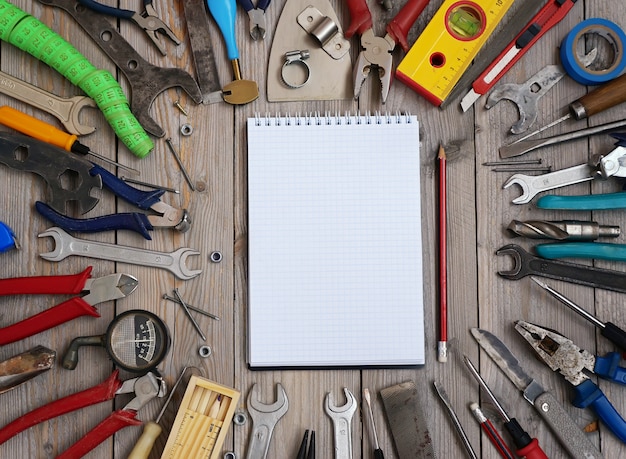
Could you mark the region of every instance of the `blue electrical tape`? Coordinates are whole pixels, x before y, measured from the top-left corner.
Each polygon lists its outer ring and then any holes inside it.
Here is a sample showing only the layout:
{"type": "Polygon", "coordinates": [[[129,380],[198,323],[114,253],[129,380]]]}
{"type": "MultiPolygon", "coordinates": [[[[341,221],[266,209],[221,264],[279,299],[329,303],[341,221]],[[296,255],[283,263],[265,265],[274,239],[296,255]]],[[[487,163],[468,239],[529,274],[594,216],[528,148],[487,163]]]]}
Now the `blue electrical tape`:
{"type": "Polygon", "coordinates": [[[582,22],[572,29],[563,41],[560,48],[561,63],[569,76],[580,84],[589,85],[598,85],[617,78],[626,68],[626,60],[624,54],[624,49],[626,45],[626,35],[622,29],[613,22],[600,18],[592,18],[582,22]],[[613,48],[614,56],[613,63],[606,69],[595,70],[586,68],[579,58],[576,48],[579,40],[587,34],[598,34],[607,40],[613,48]]]}
{"type": "Polygon", "coordinates": [[[15,237],[11,229],[7,225],[0,221],[0,253],[4,252],[17,247],[15,237]]]}

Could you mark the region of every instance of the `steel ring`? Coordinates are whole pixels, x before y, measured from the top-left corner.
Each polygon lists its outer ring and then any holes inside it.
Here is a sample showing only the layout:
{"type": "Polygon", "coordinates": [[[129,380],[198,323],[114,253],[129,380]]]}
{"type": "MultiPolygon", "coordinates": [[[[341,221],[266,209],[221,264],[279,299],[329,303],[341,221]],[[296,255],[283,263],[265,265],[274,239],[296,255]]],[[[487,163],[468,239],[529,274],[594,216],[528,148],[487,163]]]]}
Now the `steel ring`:
{"type": "Polygon", "coordinates": [[[308,82],[312,71],[306,61],[310,56],[309,50],[288,51],[285,55],[285,61],[281,70],[281,77],[284,84],[289,87],[295,89],[302,87],[308,82]],[[291,65],[294,64],[302,66],[305,72],[304,81],[300,83],[288,81],[286,74],[286,68],[291,65]]]}

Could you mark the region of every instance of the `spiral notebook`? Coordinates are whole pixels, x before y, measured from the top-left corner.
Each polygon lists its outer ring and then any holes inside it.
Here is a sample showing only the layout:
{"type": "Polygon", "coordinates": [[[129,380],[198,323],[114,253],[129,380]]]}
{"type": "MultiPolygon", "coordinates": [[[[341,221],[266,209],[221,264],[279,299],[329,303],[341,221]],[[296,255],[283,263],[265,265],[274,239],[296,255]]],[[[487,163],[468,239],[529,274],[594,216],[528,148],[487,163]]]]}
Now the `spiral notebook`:
{"type": "Polygon", "coordinates": [[[249,244],[248,363],[250,368],[383,367],[420,365],[424,363],[424,336],[421,231],[419,134],[418,119],[409,115],[379,115],[357,116],[335,116],[257,117],[248,119],[248,232],[249,244]]]}

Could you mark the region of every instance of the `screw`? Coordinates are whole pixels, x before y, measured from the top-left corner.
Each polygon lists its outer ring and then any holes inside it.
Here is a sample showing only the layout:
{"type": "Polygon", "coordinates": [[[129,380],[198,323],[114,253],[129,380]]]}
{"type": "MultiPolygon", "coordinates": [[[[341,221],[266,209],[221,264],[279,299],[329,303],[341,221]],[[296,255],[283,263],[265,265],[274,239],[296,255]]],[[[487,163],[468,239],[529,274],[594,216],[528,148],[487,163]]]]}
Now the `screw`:
{"type": "Polygon", "coordinates": [[[179,100],[177,100],[172,104],[177,108],[186,116],[188,116],[188,113],[186,109],[181,105],[179,100]]]}

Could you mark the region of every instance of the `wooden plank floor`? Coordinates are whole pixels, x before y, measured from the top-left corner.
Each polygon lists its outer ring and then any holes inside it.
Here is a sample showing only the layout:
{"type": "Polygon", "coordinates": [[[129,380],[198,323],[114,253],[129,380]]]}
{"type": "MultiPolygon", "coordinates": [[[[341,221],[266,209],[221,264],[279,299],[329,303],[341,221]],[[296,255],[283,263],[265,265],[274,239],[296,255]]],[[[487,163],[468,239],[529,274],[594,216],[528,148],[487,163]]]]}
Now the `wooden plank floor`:
{"type": "MultiPolygon", "coordinates": [[[[256,80],[262,90],[258,101],[239,107],[221,104],[197,106],[180,88],[166,90],[155,99],[150,113],[172,139],[199,190],[191,192],[163,139],[155,139],[155,151],[146,159],[135,158],[116,138],[98,110],[85,110],[80,119],[98,127],[95,133],[79,139],[97,152],[141,170],[141,180],[179,188],[181,195],[165,194],[163,201],[189,210],[193,220],[192,229],[183,235],[169,230],[154,230],[152,242],[124,230],[78,237],[168,252],[185,246],[202,252],[189,263],[204,270],[200,277],[184,282],[165,271],[139,266],[72,257],[59,263],[46,262],[37,255],[50,248],[50,242],[36,237],[51,225],[34,211],[34,201],[47,199],[43,181],[34,175],[0,167],[1,219],[14,230],[22,247],[0,255],[2,277],[77,273],[91,264],[97,277],[120,271],[137,277],[141,285],[129,298],[97,305],[102,318],[82,318],[0,349],[1,361],[41,343],[62,354],[73,337],[101,334],[117,313],[134,308],[152,310],[167,322],[173,337],[171,352],[159,368],[170,385],[185,364],[199,367],[208,378],[242,391],[240,410],[253,383],[260,385],[262,401],[273,402],[275,384],[281,381],[289,397],[289,411],[275,429],[268,458],[294,458],[305,428],[316,430],[318,458],[333,458],[332,423],[323,410],[324,395],[331,391],[341,403],[344,386],[359,397],[364,387],[377,394],[382,388],[411,379],[416,381],[429,422],[434,448],[439,458],[464,457],[463,448],[431,386],[434,380],[443,383],[476,452],[485,459],[498,456],[473,419],[467,405],[480,399],[478,388],[458,358],[468,354],[505,406],[540,443],[550,458],[564,458],[568,455],[530,405],[475,343],[468,330],[476,325],[496,333],[511,347],[531,375],[553,392],[581,427],[595,421],[594,413],[571,406],[572,393],[562,378],[537,361],[513,329],[513,320],[522,319],[556,329],[590,351],[604,353],[615,349],[587,322],[565,309],[527,278],[513,283],[495,274],[512,266],[509,258],[495,256],[495,250],[512,241],[504,230],[511,220],[580,218],[626,227],[624,212],[571,213],[539,210],[534,204],[514,205],[510,201],[519,194],[519,188],[501,189],[508,175],[493,172],[481,163],[498,160],[497,148],[510,141],[508,129],[519,118],[514,105],[504,102],[487,111],[482,98],[469,113],[462,114],[456,103],[444,110],[435,108],[399,82],[393,84],[386,105],[381,104],[378,85],[371,77],[358,100],[270,103],[266,100],[267,62],[276,25],[285,0],[276,0],[267,10],[268,31],[264,42],[253,42],[247,32],[247,17],[239,7],[237,25],[243,78],[256,80]],[[427,362],[423,368],[407,370],[248,371],[245,358],[247,262],[246,179],[246,119],[255,114],[339,112],[409,112],[418,116],[421,126],[424,293],[427,362]],[[448,149],[449,334],[452,339],[452,356],[447,364],[437,363],[437,192],[436,155],[439,143],[448,149]],[[199,358],[197,351],[202,342],[178,307],[160,297],[177,286],[185,300],[221,317],[219,322],[196,316],[214,353],[208,358],[199,358]],[[193,125],[193,134],[184,138],[179,131],[184,122],[193,125]],[[223,262],[211,263],[208,257],[212,251],[221,251],[223,262]],[[172,103],[177,100],[189,110],[186,117],[172,103]]],[[[45,403],[98,384],[108,376],[113,368],[101,348],[83,348],[78,369],[70,372],[59,366],[0,397],[0,426],[45,403]]],[[[114,403],[102,403],[39,425],[0,445],[1,458],[51,458],[68,448],[114,409],[123,407],[129,398],[119,395],[114,403]]],[[[604,17],[626,27],[626,3],[610,0],[578,1],[568,16],[550,32],[502,80],[520,84],[548,64],[558,63],[558,46],[570,30],[585,18],[604,17]]],[[[182,68],[195,75],[181,2],[156,1],[154,5],[160,17],[183,39],[179,47],[166,42],[167,56],[163,58],[137,26],[127,21],[118,23],[119,31],[152,65],[182,68]]],[[[106,56],[67,13],[62,10],[26,0],[13,2],[66,38],[97,67],[111,70],[128,93],[129,85],[106,56]]],[[[81,91],[45,65],[7,43],[1,43],[0,70],[67,98],[81,91]]],[[[561,282],[550,284],[604,321],[626,324],[622,295],[561,282]]],[[[584,163],[593,154],[610,152],[613,142],[606,134],[529,153],[557,169],[584,163]]],[[[567,104],[590,90],[566,77],[540,101],[537,127],[561,116],[567,104]]],[[[66,298],[27,295],[0,298],[0,325],[5,326],[48,308],[66,298]]],[[[88,458],[125,458],[142,430],[131,426],[97,447],[88,458]]],[[[352,423],[354,457],[372,458],[372,437],[369,425],[357,412],[352,423]]],[[[590,435],[608,459],[625,456],[626,449],[602,423],[590,435]]],[[[379,396],[373,404],[381,447],[389,459],[397,458],[379,396]]],[[[251,422],[231,428],[223,449],[245,458],[251,422]]],[[[233,79],[219,31],[211,20],[211,32],[222,86],[233,79]]],[[[623,118],[623,105],[595,116],[588,122],[564,123],[549,133],[564,132],[623,118]]],[[[580,194],[618,191],[621,184],[613,180],[569,186],[559,194],[580,194]]],[[[92,215],[135,210],[105,191],[92,215]]],[[[626,399],[620,386],[600,381],[600,386],[621,413],[626,413],[626,399]]],[[[9,105],[57,125],[55,118],[1,94],[0,105],[9,105]]],[[[413,42],[442,2],[432,0],[411,31],[410,38],[413,42]]],[[[370,1],[376,32],[380,34],[392,15],[384,12],[378,2],[370,1]]],[[[154,419],[163,402],[159,400],[146,405],[137,416],[143,420],[154,419]]],[[[331,1],[344,28],[350,18],[344,1],[331,1]]],[[[159,457],[166,440],[165,433],[157,442],[151,457],[159,457]]],[[[120,0],[121,7],[139,9],[141,1],[120,0]]],[[[596,266],[624,270],[620,263],[595,262],[596,266]]],[[[174,420],[170,411],[161,421],[166,431],[174,420]]],[[[534,241],[519,239],[514,242],[530,249],[534,241]]],[[[357,54],[357,40],[351,40],[353,61],[357,54]]],[[[511,11],[525,6],[518,0],[511,11]]]]}

